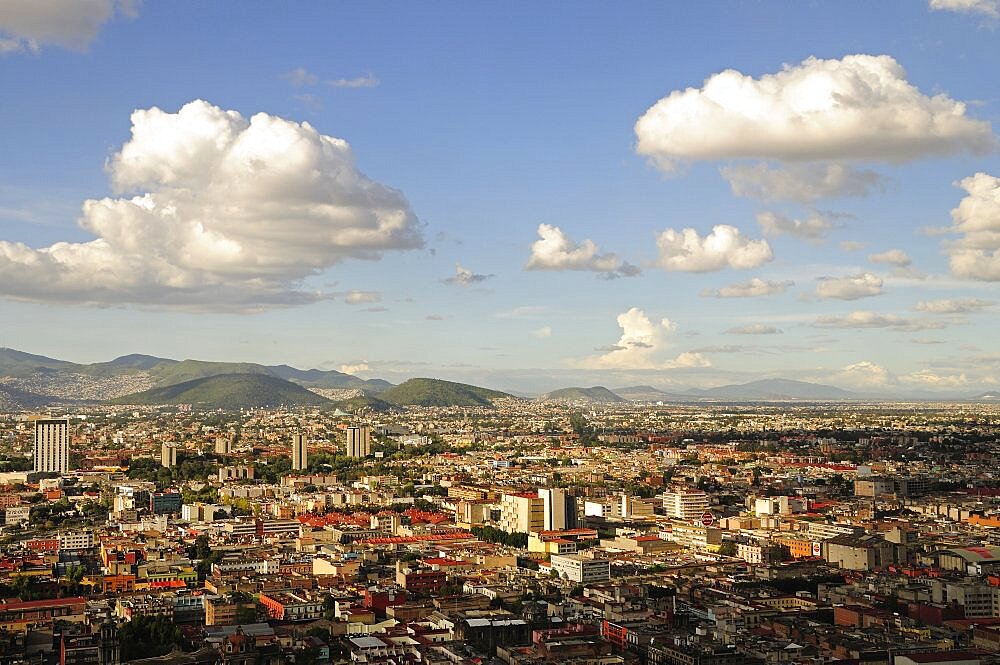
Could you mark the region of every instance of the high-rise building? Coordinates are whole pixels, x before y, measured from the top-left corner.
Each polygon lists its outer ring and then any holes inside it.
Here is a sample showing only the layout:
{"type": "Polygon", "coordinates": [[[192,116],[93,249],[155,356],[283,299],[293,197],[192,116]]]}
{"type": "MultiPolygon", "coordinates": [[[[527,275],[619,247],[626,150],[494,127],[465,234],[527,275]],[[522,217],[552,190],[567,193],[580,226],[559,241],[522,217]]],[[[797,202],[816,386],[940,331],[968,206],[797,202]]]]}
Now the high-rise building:
{"type": "Polygon", "coordinates": [[[69,419],[40,419],[35,421],[34,468],[35,472],[52,472],[63,473],[69,471],[69,419]]]}
{"type": "Polygon", "coordinates": [[[175,446],[169,443],[164,442],[161,447],[161,467],[171,468],[177,465],[177,450],[175,446]]]}
{"type": "Polygon", "coordinates": [[[305,434],[297,432],[292,434],[292,440],[291,444],[292,452],[292,468],[295,470],[304,470],[307,466],[307,439],[305,434]]]}
{"type": "Polygon", "coordinates": [[[543,530],[560,530],[568,528],[567,509],[567,497],[565,489],[549,488],[543,488],[538,490],[538,495],[543,501],[543,530]]]}
{"type": "Polygon", "coordinates": [[[684,520],[695,520],[701,517],[709,506],[709,497],[705,492],[698,490],[680,490],[672,492],[668,492],[663,495],[663,506],[665,514],[669,517],[684,520]]]}
{"type": "Polygon", "coordinates": [[[229,455],[231,452],[231,441],[228,437],[218,436],[215,440],[215,445],[214,449],[216,454],[225,455],[229,455]]]}
{"type": "Polygon", "coordinates": [[[357,458],[371,456],[371,438],[369,426],[365,426],[347,427],[346,432],[347,437],[346,450],[347,456],[357,458]]]}

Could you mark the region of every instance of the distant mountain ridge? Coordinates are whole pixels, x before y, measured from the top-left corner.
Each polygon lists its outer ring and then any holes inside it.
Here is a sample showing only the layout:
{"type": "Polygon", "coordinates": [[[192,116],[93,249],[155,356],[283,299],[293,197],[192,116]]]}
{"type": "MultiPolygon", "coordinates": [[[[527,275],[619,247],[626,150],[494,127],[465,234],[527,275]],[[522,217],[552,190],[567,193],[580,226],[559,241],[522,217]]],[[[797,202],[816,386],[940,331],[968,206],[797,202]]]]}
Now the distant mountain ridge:
{"type": "Polygon", "coordinates": [[[648,385],[643,385],[612,389],[614,393],[630,401],[645,402],[672,401],[689,401],[693,397],[684,394],[667,392],[648,385]]]}
{"type": "MultiPolygon", "coordinates": [[[[39,396],[50,403],[81,400],[102,401],[155,388],[164,387],[211,376],[238,374],[258,374],[290,381],[307,388],[359,389],[368,394],[379,394],[394,385],[381,379],[368,380],[333,370],[302,370],[286,365],[267,366],[255,363],[218,362],[194,360],[176,360],[141,354],[129,354],[105,362],[86,364],[64,361],[7,348],[0,348],[0,383],[9,389],[39,396]]],[[[36,406],[38,400],[29,400],[36,406]]]]}
{"type": "Polygon", "coordinates": [[[589,388],[575,387],[565,388],[549,392],[537,397],[538,401],[571,402],[598,403],[623,403],[629,400],[602,386],[595,386],[589,388]]]}
{"type": "Polygon", "coordinates": [[[741,384],[734,384],[705,389],[689,390],[689,394],[714,399],[748,401],[842,400],[857,399],[857,394],[833,386],[786,379],[763,379],[741,384]]]}

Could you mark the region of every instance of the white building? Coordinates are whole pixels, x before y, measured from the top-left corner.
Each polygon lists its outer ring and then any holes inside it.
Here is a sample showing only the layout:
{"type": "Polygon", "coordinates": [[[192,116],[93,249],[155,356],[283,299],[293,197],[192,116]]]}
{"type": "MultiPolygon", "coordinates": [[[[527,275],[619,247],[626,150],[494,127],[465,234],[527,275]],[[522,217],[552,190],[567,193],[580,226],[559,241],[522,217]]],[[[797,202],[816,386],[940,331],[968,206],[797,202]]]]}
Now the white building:
{"type": "Polygon", "coordinates": [[[545,501],[535,493],[525,493],[523,494],[503,494],[499,503],[500,514],[497,527],[508,533],[527,533],[545,530],[545,501]]]}
{"type": "Polygon", "coordinates": [[[7,525],[20,524],[28,521],[30,513],[30,506],[24,505],[26,506],[15,506],[9,507],[4,510],[4,523],[7,525]]]}
{"type": "Polygon", "coordinates": [[[161,467],[171,468],[177,465],[177,450],[175,446],[166,442],[161,445],[161,467]]]}
{"type": "Polygon", "coordinates": [[[569,554],[565,555],[553,554],[550,558],[551,569],[556,571],[559,575],[571,581],[584,584],[589,583],[606,581],[610,580],[610,561],[606,559],[596,559],[586,558],[576,554],[569,554]]]}
{"type": "Polygon", "coordinates": [[[69,419],[40,419],[35,421],[34,468],[35,472],[51,472],[64,473],[69,471],[69,419]]]}
{"type": "Polygon", "coordinates": [[[58,537],[60,550],[67,551],[89,549],[94,546],[94,534],[89,531],[81,531],[77,532],[70,532],[60,533],[58,537]]]}
{"type": "Polygon", "coordinates": [[[561,530],[567,528],[567,504],[566,491],[563,489],[549,488],[538,489],[538,496],[542,499],[543,505],[543,530],[561,530]]]}
{"type": "Polygon", "coordinates": [[[709,497],[705,492],[698,490],[682,490],[673,492],[668,492],[663,495],[663,506],[667,516],[675,519],[686,520],[698,520],[709,507],[709,497]]]}

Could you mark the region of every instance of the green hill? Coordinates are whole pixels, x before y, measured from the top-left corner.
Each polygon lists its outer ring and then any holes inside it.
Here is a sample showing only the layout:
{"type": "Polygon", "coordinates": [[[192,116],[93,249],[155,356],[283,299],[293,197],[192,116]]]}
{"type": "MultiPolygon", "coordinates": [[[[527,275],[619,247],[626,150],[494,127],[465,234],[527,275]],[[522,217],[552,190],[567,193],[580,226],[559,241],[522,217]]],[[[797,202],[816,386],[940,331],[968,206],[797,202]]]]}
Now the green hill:
{"type": "Polygon", "coordinates": [[[215,409],[232,410],[286,406],[328,406],[332,404],[329,400],[289,381],[262,374],[251,373],[219,375],[200,378],[160,388],[156,388],[110,400],[111,404],[146,405],[189,404],[205,409],[215,409]]]}
{"type": "Polygon", "coordinates": [[[492,404],[492,400],[502,398],[512,398],[509,394],[466,384],[430,378],[415,378],[405,382],[380,394],[379,399],[399,405],[430,406],[446,407],[451,406],[488,406],[492,404]]]}
{"type": "Polygon", "coordinates": [[[382,413],[394,410],[399,410],[398,406],[385,401],[377,397],[366,395],[361,395],[336,402],[334,407],[348,413],[353,413],[366,408],[378,413],[382,413]]]}
{"type": "Polygon", "coordinates": [[[561,389],[542,395],[538,398],[541,401],[578,402],[605,403],[619,403],[628,401],[603,386],[596,386],[589,388],[573,387],[561,389]]]}

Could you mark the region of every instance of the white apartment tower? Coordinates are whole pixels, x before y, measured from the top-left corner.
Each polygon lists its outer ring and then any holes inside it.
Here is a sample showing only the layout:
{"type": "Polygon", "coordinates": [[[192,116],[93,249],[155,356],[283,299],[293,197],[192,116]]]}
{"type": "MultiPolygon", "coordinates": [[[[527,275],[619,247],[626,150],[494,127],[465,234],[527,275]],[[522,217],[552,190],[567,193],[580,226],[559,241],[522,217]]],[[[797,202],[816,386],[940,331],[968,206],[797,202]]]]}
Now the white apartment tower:
{"type": "Polygon", "coordinates": [[[666,516],[682,520],[695,520],[700,518],[709,506],[709,497],[705,492],[697,490],[680,490],[672,492],[668,492],[663,495],[663,506],[666,516]]]}
{"type": "Polygon", "coordinates": [[[543,501],[543,530],[561,530],[567,528],[567,506],[566,493],[565,489],[547,488],[538,489],[538,495],[543,501]]]}
{"type": "Polygon", "coordinates": [[[34,468],[35,472],[51,472],[64,473],[69,471],[69,419],[40,419],[35,421],[34,468]]]}
{"type": "Polygon", "coordinates": [[[346,446],[346,453],[348,457],[356,458],[367,457],[371,455],[371,438],[369,426],[364,425],[362,426],[348,427],[346,430],[347,439],[346,446]]]}
{"type": "Polygon", "coordinates": [[[292,452],[292,466],[293,470],[304,470],[307,466],[307,440],[305,434],[297,432],[292,434],[292,440],[291,444],[292,452]]]}
{"type": "Polygon", "coordinates": [[[216,436],[214,449],[216,454],[225,455],[231,454],[231,441],[228,437],[220,436],[216,436]]]}
{"type": "Polygon", "coordinates": [[[161,447],[161,467],[171,468],[177,465],[177,450],[174,445],[164,442],[161,447]]]}

